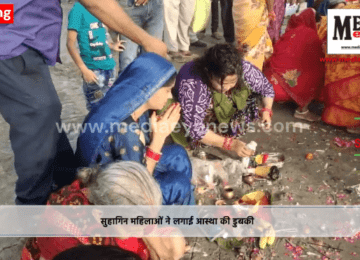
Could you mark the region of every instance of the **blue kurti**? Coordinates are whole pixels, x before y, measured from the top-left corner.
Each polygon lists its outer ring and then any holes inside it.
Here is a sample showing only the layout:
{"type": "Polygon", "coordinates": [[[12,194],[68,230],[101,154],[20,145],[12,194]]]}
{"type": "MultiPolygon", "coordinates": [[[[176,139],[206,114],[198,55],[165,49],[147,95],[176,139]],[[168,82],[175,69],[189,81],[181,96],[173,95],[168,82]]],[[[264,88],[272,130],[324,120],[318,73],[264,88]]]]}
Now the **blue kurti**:
{"type": "MultiPolygon", "coordinates": [[[[193,189],[190,183],[192,175],[191,164],[187,154],[184,148],[178,145],[165,145],[162,150],[162,156],[155,169],[153,175],[160,185],[162,192],[164,205],[195,205],[193,193],[193,189]]],[[[145,164],[145,147],[150,144],[149,129],[145,127],[141,128],[140,126],[148,126],[149,118],[148,113],[145,114],[139,118],[139,123],[135,122],[131,116],[126,119],[114,127],[119,129],[104,139],[96,157],[99,164],[103,165],[118,160],[133,161],[145,164]],[[145,143],[139,139],[142,131],[145,137],[145,143]]]]}

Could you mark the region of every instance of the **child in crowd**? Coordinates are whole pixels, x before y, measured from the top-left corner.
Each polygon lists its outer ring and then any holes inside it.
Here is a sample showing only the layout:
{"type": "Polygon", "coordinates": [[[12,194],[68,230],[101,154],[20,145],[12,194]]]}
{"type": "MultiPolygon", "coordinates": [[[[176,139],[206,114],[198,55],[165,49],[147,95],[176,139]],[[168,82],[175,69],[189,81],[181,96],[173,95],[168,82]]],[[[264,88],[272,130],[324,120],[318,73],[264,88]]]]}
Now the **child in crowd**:
{"type": "Polygon", "coordinates": [[[81,71],[83,78],[83,90],[86,97],[87,109],[90,111],[94,105],[100,101],[104,97],[106,93],[113,84],[116,78],[116,74],[115,70],[116,64],[111,52],[111,49],[115,51],[120,52],[124,50],[123,42],[118,39],[116,43],[109,42],[107,41],[108,35],[105,25],[86,10],[84,6],[77,2],[73,7],[69,13],[68,22],[68,27],[67,48],[72,58],[81,71]],[[76,39],[78,42],[80,53],[76,50],[75,45],[76,39]]]}

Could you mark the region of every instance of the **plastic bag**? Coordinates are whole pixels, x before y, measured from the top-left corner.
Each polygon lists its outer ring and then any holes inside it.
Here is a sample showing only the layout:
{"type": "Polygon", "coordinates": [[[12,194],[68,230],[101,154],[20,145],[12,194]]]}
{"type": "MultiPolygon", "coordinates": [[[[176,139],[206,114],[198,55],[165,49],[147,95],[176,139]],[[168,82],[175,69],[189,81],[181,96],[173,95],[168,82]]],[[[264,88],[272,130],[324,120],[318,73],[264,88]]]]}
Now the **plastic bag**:
{"type": "Polygon", "coordinates": [[[194,33],[200,32],[201,31],[205,29],[209,20],[211,8],[211,1],[209,0],[196,0],[195,6],[195,10],[193,18],[191,25],[191,27],[194,33]]]}
{"type": "Polygon", "coordinates": [[[228,158],[222,162],[222,164],[224,168],[228,173],[229,175],[233,175],[242,176],[243,173],[246,173],[246,169],[239,160],[234,160],[230,158],[228,158]]]}
{"type": "Polygon", "coordinates": [[[220,178],[225,186],[228,182],[228,175],[226,171],[225,171],[221,161],[218,160],[214,161],[204,160],[192,157],[191,156],[192,170],[193,168],[192,180],[192,184],[197,185],[202,185],[208,183],[214,183],[216,179],[216,178],[220,178]]]}

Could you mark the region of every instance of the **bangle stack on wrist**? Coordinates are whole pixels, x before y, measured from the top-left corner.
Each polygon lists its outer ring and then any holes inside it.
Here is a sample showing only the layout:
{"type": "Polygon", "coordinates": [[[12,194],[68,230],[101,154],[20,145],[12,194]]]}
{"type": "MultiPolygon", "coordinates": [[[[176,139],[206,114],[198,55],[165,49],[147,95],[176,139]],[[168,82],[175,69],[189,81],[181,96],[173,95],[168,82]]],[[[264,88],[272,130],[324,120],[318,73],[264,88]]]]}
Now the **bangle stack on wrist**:
{"type": "Polygon", "coordinates": [[[223,149],[226,150],[231,150],[232,145],[233,141],[233,139],[231,138],[225,137],[225,139],[223,145],[223,149]]]}
{"type": "Polygon", "coordinates": [[[160,159],[162,154],[160,152],[160,154],[155,152],[148,147],[146,150],[146,152],[145,156],[149,159],[154,160],[152,161],[158,162],[160,159]]]}
{"type": "Polygon", "coordinates": [[[267,112],[269,112],[271,118],[273,115],[273,113],[271,109],[266,108],[262,108],[261,111],[262,113],[266,111],[267,112]]]}

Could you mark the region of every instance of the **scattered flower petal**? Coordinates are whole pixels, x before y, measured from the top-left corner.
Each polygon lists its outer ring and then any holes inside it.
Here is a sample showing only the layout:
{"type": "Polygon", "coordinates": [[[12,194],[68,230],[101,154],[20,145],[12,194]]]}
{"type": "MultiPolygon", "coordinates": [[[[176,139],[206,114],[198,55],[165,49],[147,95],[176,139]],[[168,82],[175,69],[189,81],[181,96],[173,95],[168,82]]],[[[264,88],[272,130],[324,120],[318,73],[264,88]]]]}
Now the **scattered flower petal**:
{"type": "Polygon", "coordinates": [[[348,196],[345,194],[339,193],[341,194],[337,194],[337,198],[341,200],[342,199],[346,198],[348,196]]]}
{"type": "Polygon", "coordinates": [[[286,243],[285,246],[287,249],[291,251],[295,249],[294,248],[290,243],[286,243]]]}
{"type": "Polygon", "coordinates": [[[326,204],[328,205],[335,204],[334,200],[329,196],[328,198],[327,196],[326,204]]]}
{"type": "Polygon", "coordinates": [[[344,240],[350,243],[354,243],[355,241],[353,238],[345,237],[344,240]]]}
{"type": "Polygon", "coordinates": [[[254,248],[252,251],[252,253],[259,254],[260,252],[261,251],[257,248],[254,248]]]}
{"type": "Polygon", "coordinates": [[[288,199],[289,201],[293,201],[295,199],[291,196],[293,195],[288,195],[288,199]]]}
{"type": "Polygon", "coordinates": [[[299,246],[298,245],[295,249],[295,251],[297,255],[301,255],[303,251],[303,248],[299,246]]]}

